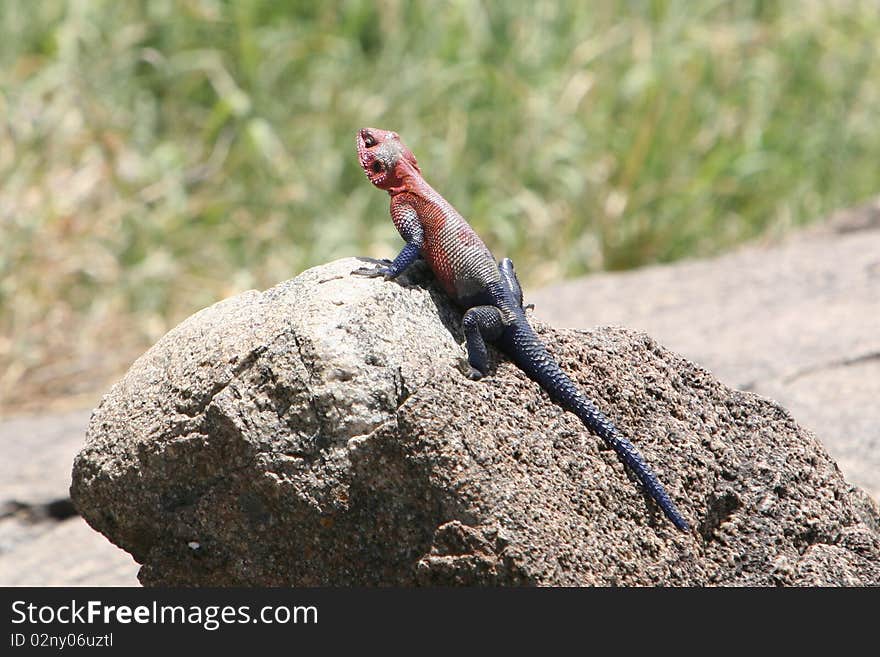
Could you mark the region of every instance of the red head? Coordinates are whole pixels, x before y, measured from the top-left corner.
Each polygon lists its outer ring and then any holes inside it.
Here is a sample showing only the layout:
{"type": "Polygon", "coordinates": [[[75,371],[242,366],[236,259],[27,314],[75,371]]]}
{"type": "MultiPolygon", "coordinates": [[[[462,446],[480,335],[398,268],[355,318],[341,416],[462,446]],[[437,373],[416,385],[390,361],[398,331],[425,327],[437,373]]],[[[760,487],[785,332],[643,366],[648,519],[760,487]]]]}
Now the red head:
{"type": "Polygon", "coordinates": [[[376,186],[393,194],[407,189],[407,178],[414,173],[420,174],[416,159],[400,139],[397,133],[374,128],[363,128],[358,131],[356,139],[359,161],[369,180],[376,186]]]}

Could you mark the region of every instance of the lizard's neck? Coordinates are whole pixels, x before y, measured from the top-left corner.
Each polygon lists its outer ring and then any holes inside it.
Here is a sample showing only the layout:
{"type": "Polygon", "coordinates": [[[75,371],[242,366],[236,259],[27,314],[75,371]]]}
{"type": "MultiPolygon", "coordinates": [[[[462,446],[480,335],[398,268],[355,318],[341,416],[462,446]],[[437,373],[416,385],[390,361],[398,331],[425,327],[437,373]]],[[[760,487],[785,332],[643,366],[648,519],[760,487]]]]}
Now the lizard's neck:
{"type": "Polygon", "coordinates": [[[391,187],[387,190],[391,196],[405,192],[426,198],[431,195],[434,191],[422,176],[418,167],[401,158],[396,167],[396,177],[400,181],[398,185],[391,187]]]}

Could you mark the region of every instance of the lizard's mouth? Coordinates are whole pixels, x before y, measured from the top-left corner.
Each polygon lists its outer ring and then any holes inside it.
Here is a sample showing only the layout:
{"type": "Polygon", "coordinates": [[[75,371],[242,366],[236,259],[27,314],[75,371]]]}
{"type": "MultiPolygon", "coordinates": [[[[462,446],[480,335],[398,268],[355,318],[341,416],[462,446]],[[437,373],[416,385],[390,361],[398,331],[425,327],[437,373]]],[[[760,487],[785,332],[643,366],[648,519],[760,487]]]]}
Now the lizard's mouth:
{"type": "Polygon", "coordinates": [[[367,128],[359,130],[356,137],[356,143],[359,160],[361,166],[369,180],[375,185],[379,186],[384,182],[387,176],[387,167],[384,161],[378,157],[371,149],[379,143],[367,128]]]}

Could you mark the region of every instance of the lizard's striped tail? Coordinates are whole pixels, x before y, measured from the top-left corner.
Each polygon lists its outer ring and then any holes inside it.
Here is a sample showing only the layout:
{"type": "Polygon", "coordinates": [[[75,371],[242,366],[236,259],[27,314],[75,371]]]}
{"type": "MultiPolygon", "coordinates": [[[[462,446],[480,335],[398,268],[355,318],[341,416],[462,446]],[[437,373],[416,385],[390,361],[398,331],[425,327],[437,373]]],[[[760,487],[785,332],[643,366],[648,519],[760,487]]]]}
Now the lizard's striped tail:
{"type": "Polygon", "coordinates": [[[561,369],[538,337],[527,323],[523,322],[502,339],[501,347],[525,374],[538,383],[558,405],[578,416],[585,426],[602,438],[617,454],[620,459],[637,477],[646,491],[656,502],[675,526],[686,532],[690,527],[650,467],[644,460],[635,447],[593,403],[583,395],[574,383],[561,369]]]}

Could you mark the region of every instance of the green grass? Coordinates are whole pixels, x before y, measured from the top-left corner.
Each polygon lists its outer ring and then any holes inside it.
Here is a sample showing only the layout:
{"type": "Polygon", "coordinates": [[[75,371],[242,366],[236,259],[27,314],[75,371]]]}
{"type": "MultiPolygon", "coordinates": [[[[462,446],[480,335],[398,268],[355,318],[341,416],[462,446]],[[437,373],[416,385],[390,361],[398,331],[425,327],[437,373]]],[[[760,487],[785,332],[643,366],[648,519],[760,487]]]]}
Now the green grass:
{"type": "Polygon", "coordinates": [[[393,256],[401,244],[387,215],[387,197],[368,185],[353,156],[353,132],[364,124],[398,130],[416,154],[428,179],[472,222],[496,254],[512,256],[530,286],[589,272],[710,254],[762,234],[781,232],[880,192],[880,16],[874,2],[691,2],[672,0],[602,2],[329,2],[44,0],[0,3],[0,230],[0,407],[96,387],[180,319],[218,299],[251,287],[267,287],[318,263],[352,254],[393,256]]]}

